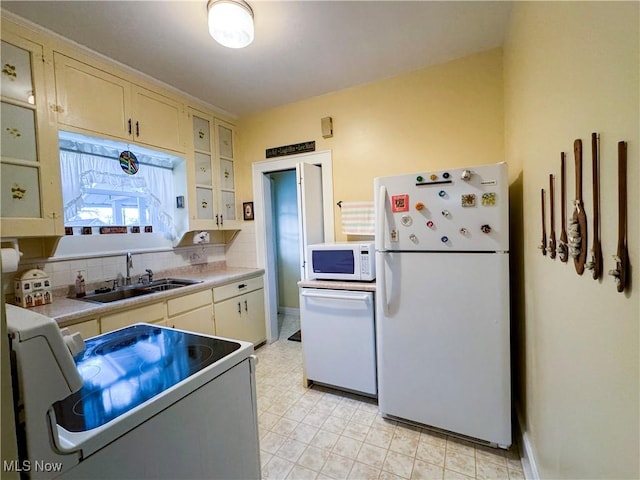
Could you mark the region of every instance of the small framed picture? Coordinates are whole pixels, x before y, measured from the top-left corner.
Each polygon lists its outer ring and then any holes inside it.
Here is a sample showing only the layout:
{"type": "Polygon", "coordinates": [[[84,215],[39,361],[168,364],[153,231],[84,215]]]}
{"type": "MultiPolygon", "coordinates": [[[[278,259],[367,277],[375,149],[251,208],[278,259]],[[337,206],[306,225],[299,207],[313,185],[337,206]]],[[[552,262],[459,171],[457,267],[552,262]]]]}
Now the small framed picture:
{"type": "Polygon", "coordinates": [[[253,202],[244,202],[243,205],[243,216],[245,221],[250,220],[254,220],[254,217],[253,202]]]}

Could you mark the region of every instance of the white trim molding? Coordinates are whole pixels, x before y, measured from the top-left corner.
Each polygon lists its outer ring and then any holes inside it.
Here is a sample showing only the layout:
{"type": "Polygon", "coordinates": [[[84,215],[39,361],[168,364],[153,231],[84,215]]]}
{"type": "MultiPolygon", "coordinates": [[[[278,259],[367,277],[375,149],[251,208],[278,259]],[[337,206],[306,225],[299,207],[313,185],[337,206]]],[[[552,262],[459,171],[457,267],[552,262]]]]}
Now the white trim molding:
{"type": "Polygon", "coordinates": [[[519,441],[520,445],[521,461],[523,468],[524,475],[527,480],[540,480],[540,478],[535,459],[534,450],[533,446],[527,432],[525,423],[518,405],[516,405],[515,408],[519,431],[519,441]]]}

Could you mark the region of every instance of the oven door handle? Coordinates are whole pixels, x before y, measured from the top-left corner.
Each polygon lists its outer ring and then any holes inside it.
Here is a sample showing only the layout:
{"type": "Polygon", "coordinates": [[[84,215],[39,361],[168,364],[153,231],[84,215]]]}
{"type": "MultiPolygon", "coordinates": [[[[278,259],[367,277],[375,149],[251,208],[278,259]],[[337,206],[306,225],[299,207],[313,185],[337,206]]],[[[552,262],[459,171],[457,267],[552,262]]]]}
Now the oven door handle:
{"type": "Polygon", "coordinates": [[[304,297],[317,298],[326,299],[347,300],[362,301],[367,302],[371,298],[370,295],[364,294],[352,294],[340,295],[328,293],[320,292],[311,292],[303,290],[301,294],[304,297]]]}

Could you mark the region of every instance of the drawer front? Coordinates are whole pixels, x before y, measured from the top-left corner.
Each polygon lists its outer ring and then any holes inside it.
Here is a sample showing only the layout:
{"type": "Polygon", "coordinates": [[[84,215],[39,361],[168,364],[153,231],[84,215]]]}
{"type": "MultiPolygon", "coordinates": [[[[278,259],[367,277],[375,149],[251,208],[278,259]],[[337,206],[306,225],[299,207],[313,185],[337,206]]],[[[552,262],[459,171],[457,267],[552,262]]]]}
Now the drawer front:
{"type": "Polygon", "coordinates": [[[165,303],[158,303],[140,308],[129,310],[115,314],[102,317],[100,321],[101,325],[101,333],[105,333],[114,330],[125,327],[132,324],[141,322],[148,323],[155,323],[165,319],[165,303]]]}
{"type": "Polygon", "coordinates": [[[176,315],[204,306],[212,304],[211,290],[206,290],[177,298],[169,299],[167,303],[168,307],[168,313],[169,317],[176,315]]]}
{"type": "Polygon", "coordinates": [[[259,289],[263,288],[263,276],[255,277],[217,287],[213,289],[213,296],[214,302],[219,302],[235,296],[259,289]]]}
{"type": "Polygon", "coordinates": [[[91,338],[100,334],[99,324],[97,319],[93,319],[95,320],[90,320],[65,327],[69,330],[70,333],[80,333],[83,339],[87,339],[91,338]]]}

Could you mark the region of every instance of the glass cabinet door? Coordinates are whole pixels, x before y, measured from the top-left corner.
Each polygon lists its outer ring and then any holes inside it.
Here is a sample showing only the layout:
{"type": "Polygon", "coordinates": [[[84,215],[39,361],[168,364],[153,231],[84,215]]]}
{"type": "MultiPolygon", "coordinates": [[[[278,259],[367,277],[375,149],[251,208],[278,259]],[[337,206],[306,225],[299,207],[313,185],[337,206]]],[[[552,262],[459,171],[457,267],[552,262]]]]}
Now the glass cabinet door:
{"type": "Polygon", "coordinates": [[[14,45],[3,40],[1,47],[2,71],[1,94],[3,98],[17,100],[25,103],[34,104],[35,100],[32,74],[31,67],[31,54],[29,51],[14,45]]]}
{"type": "Polygon", "coordinates": [[[190,199],[194,204],[189,207],[190,216],[192,220],[191,229],[229,230],[238,228],[235,186],[234,157],[234,133],[233,126],[195,109],[191,109],[190,113],[192,120],[193,167],[191,167],[193,181],[190,190],[190,199]]]}
{"type": "Polygon", "coordinates": [[[1,132],[0,155],[2,159],[1,168],[2,203],[0,207],[0,216],[5,217],[18,217],[37,218],[41,216],[39,169],[37,156],[35,99],[31,67],[31,53],[3,40],[1,44],[2,72],[1,92],[2,98],[0,116],[1,132]]]}
{"type": "Polygon", "coordinates": [[[56,181],[59,177],[57,166],[57,143],[50,143],[50,127],[45,125],[46,105],[44,90],[44,68],[42,64],[42,47],[4,31],[1,43],[2,73],[1,86],[0,137],[1,199],[0,212],[3,235],[13,236],[54,234],[62,228],[59,194],[49,199],[46,194],[60,189],[56,181]],[[49,190],[43,191],[44,186],[49,190]]]}
{"type": "Polygon", "coordinates": [[[220,195],[222,222],[227,222],[227,228],[231,227],[230,222],[234,222],[237,220],[236,213],[236,203],[234,165],[234,132],[232,126],[220,121],[216,121],[216,128],[218,160],[218,170],[220,190],[220,195]]]}
{"type": "Polygon", "coordinates": [[[215,215],[213,174],[211,138],[211,121],[195,114],[193,116],[193,135],[195,179],[196,197],[196,218],[199,220],[213,220],[215,215]]]}

